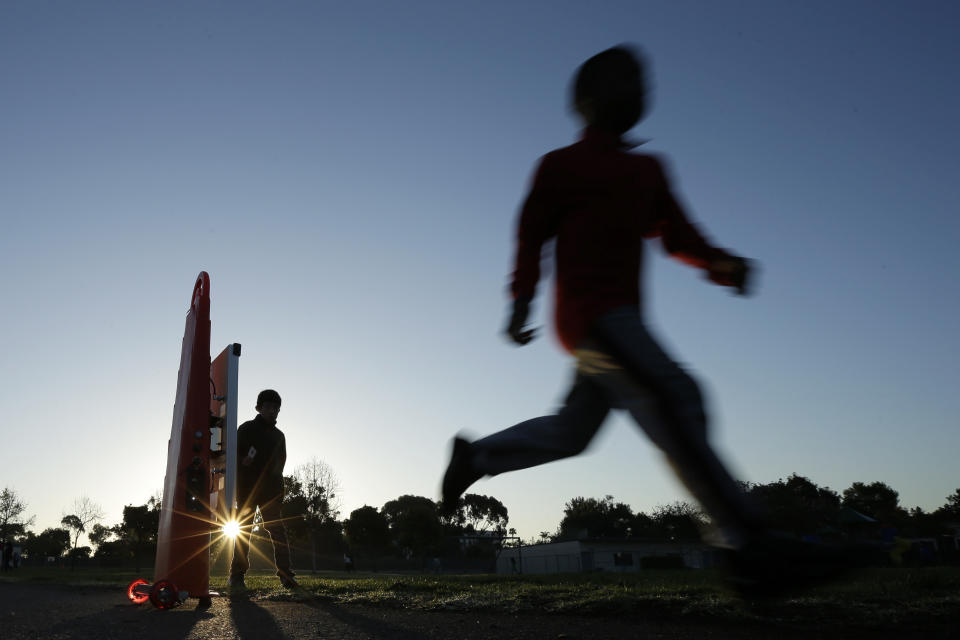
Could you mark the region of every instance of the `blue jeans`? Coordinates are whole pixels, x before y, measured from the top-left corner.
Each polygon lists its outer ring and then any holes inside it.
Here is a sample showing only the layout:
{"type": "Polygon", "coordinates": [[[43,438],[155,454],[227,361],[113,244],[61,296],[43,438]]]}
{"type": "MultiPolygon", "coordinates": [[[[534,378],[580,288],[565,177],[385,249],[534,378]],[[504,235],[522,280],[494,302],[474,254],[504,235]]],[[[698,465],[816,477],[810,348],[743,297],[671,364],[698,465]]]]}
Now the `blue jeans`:
{"type": "Polygon", "coordinates": [[[581,453],[594,437],[610,410],[616,408],[628,411],[647,435],[662,451],[685,486],[729,540],[741,540],[758,528],[755,515],[738,484],[719,459],[707,441],[707,421],[699,388],[695,380],[667,355],[648,332],[636,307],[624,307],[608,312],[596,321],[588,338],[575,350],[576,372],[572,387],[563,405],[556,414],[531,419],[473,442],[473,464],[478,471],[491,475],[535,466],[581,453]]]}

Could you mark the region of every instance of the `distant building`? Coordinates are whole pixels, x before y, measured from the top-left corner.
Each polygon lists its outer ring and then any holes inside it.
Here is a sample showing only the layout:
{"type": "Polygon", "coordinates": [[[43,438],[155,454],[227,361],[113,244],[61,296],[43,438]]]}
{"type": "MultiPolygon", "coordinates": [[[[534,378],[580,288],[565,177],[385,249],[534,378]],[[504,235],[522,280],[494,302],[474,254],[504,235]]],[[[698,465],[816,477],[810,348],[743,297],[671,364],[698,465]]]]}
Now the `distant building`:
{"type": "Polygon", "coordinates": [[[506,534],[502,531],[496,530],[486,530],[488,531],[470,532],[458,536],[458,543],[461,549],[467,549],[473,546],[484,544],[499,544],[503,539],[506,534]]]}
{"type": "Polygon", "coordinates": [[[603,571],[610,572],[632,572],[655,568],[707,568],[715,565],[714,551],[699,542],[691,543],[661,542],[638,539],[584,539],[571,541],[537,544],[503,549],[499,555],[496,568],[498,574],[509,574],[513,573],[536,574],[603,571]]]}

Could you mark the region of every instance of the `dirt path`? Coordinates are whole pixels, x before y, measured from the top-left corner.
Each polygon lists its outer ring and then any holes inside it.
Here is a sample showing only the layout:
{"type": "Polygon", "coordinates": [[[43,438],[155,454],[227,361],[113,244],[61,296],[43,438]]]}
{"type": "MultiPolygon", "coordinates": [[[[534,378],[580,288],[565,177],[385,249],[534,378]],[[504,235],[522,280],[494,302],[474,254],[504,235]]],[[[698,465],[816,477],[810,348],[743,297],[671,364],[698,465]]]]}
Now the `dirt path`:
{"type": "Polygon", "coordinates": [[[195,611],[195,599],[173,610],[159,611],[148,605],[132,605],[121,590],[93,587],[0,583],[0,640],[48,639],[53,640],[79,639],[184,640],[306,638],[431,640],[448,639],[502,640],[506,638],[587,640],[607,638],[746,639],[813,640],[820,638],[957,638],[952,630],[914,624],[911,629],[819,629],[814,621],[807,627],[786,626],[773,621],[750,624],[715,623],[708,620],[654,619],[647,617],[585,617],[559,615],[423,612],[361,606],[345,606],[318,601],[300,602],[215,598],[209,611],[195,611]]]}

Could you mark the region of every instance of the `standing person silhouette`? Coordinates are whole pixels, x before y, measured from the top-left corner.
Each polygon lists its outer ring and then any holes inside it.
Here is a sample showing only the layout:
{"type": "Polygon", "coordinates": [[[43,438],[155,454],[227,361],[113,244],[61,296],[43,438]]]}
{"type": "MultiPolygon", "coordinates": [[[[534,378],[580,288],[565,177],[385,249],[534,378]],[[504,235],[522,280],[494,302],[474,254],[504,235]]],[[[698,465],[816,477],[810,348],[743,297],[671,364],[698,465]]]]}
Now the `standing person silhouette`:
{"type": "Polygon", "coordinates": [[[282,510],[282,503],[284,494],[283,471],[286,460],[285,435],[275,426],[281,405],[280,395],[271,388],[258,393],[256,407],[257,417],[239,426],[237,434],[238,451],[237,498],[242,533],[236,538],[228,585],[235,588],[245,588],[244,576],[249,568],[249,552],[252,532],[251,528],[258,506],[263,518],[262,526],[269,534],[273,545],[277,575],[284,587],[293,588],[298,586],[291,568],[290,554],[282,510]]]}
{"type": "Polygon", "coordinates": [[[751,273],[749,261],[714,246],[695,228],[675,198],[661,162],[656,156],[631,152],[622,136],[646,114],[647,95],[643,60],[626,46],[617,46],[591,57],[575,73],[572,104],[586,126],[579,142],[550,152],[541,159],[519,217],[515,261],[511,288],[513,303],[506,334],[520,346],[529,343],[536,334],[526,323],[540,273],[541,247],[555,238],[555,327],[562,345],[576,360],[574,379],[566,400],[556,414],[535,418],[472,442],[456,437],[442,484],[442,507],[450,511],[464,491],[479,478],[531,467],[581,453],[591,441],[612,407],[626,410],[664,454],[683,483],[710,516],[727,548],[741,548],[764,531],[737,483],[707,441],[707,417],[696,381],[661,348],[644,323],[641,290],[644,240],[658,238],[669,255],[705,272],[710,281],[746,296],[751,273]]]}

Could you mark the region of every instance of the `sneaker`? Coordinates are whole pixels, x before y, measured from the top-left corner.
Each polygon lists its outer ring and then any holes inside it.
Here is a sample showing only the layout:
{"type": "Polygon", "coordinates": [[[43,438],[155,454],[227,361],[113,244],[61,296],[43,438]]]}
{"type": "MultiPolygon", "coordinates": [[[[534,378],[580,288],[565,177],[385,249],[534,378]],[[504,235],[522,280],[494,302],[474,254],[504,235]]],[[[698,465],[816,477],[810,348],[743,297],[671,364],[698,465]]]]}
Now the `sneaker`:
{"type": "Polygon", "coordinates": [[[300,586],[298,582],[295,579],[292,574],[283,574],[278,576],[283,587],[290,589],[294,589],[300,586]]]}
{"type": "Polygon", "coordinates": [[[440,514],[444,516],[449,516],[454,512],[460,497],[470,485],[481,478],[483,474],[478,472],[474,469],[470,460],[472,453],[472,447],[469,441],[457,436],[453,441],[451,456],[442,482],[440,514]]]}
{"type": "Polygon", "coordinates": [[[229,588],[239,590],[246,589],[246,587],[244,579],[244,575],[239,574],[237,575],[231,575],[228,581],[229,588]]]}

